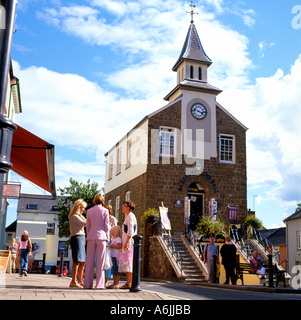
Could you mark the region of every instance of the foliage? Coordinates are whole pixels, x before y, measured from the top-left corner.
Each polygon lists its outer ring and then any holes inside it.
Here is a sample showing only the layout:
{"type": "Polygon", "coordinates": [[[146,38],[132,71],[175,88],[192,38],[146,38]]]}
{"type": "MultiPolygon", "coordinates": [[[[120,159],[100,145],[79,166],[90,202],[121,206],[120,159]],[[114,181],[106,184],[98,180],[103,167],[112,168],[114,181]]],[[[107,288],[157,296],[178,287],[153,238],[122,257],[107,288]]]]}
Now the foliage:
{"type": "Polygon", "coordinates": [[[59,230],[59,237],[66,237],[70,234],[68,229],[69,225],[69,221],[68,216],[72,207],[76,200],[83,199],[87,204],[86,210],[90,208],[94,205],[93,201],[95,194],[101,192],[98,189],[98,183],[94,182],[90,183],[90,178],[86,184],[77,182],[76,180],[69,178],[70,186],[58,189],[62,198],[58,202],[58,210],[59,212],[57,217],[59,230]]]}
{"type": "Polygon", "coordinates": [[[160,214],[158,210],[154,208],[148,208],[144,213],[142,217],[142,220],[144,223],[151,224],[153,225],[158,223],[159,221],[160,223],[160,214]]]}
{"type": "Polygon", "coordinates": [[[245,223],[248,226],[252,226],[253,228],[260,229],[263,227],[263,224],[261,220],[254,216],[256,215],[253,214],[251,215],[250,215],[246,218],[245,223]]]}
{"type": "Polygon", "coordinates": [[[223,235],[225,231],[225,225],[219,220],[213,221],[211,217],[207,216],[205,216],[201,218],[200,221],[197,226],[196,230],[199,234],[204,236],[207,237],[212,236],[214,237],[219,234],[223,235]]]}

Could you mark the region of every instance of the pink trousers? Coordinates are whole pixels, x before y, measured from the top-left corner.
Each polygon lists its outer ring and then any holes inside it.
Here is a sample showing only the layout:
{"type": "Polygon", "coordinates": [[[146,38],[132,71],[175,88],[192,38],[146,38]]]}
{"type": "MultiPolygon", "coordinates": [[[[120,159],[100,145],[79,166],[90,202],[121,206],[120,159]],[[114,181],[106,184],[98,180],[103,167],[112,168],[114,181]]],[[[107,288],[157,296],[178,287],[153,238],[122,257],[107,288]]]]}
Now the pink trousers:
{"type": "Polygon", "coordinates": [[[93,287],[94,272],[95,262],[95,256],[97,252],[97,259],[96,282],[96,288],[105,288],[105,279],[104,266],[106,247],[106,240],[87,240],[87,249],[86,266],[84,280],[84,288],[89,289],[93,287]]]}

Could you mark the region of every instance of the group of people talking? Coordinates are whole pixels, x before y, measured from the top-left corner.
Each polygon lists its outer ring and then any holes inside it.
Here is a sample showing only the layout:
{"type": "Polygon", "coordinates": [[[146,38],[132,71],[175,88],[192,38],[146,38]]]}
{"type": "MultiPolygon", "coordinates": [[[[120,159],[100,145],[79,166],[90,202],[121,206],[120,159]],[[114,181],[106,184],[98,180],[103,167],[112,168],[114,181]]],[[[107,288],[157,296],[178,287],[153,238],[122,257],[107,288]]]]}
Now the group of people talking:
{"type": "Polygon", "coordinates": [[[100,194],[96,194],[93,200],[94,206],[86,211],[86,217],[82,216],[88,204],[83,199],[78,199],[74,204],[68,216],[69,219],[70,233],[71,238],[70,243],[73,263],[72,268],[72,279],[69,287],[90,289],[93,287],[94,271],[96,266],[96,289],[113,288],[130,289],[132,282],[132,259],[121,271],[116,256],[119,250],[124,252],[133,250],[133,237],[137,232],[137,221],[134,213],[135,205],[133,201],[125,201],[122,205],[122,210],[125,215],[125,219],[121,229],[117,224],[117,220],[112,214],[112,209],[110,205],[104,206],[104,197],[100,194]],[[111,270],[114,278],[113,284],[109,285],[106,282],[106,277],[104,267],[108,247],[110,249],[112,260],[112,266],[111,270]],[[126,274],[126,283],[119,287],[119,281],[121,272],[126,274]],[[86,234],[84,229],[86,227],[86,234]]]}

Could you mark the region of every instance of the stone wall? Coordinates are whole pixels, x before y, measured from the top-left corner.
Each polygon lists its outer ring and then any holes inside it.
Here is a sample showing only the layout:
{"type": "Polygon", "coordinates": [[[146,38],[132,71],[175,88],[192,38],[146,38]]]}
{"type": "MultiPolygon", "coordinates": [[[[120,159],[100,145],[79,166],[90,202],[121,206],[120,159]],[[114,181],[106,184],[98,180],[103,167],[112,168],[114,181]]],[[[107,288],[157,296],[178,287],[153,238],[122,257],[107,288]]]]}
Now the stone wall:
{"type": "Polygon", "coordinates": [[[164,251],[158,240],[158,236],[151,236],[149,239],[149,270],[148,274],[149,278],[156,279],[174,280],[178,280],[176,274],[168,260],[164,251]]]}

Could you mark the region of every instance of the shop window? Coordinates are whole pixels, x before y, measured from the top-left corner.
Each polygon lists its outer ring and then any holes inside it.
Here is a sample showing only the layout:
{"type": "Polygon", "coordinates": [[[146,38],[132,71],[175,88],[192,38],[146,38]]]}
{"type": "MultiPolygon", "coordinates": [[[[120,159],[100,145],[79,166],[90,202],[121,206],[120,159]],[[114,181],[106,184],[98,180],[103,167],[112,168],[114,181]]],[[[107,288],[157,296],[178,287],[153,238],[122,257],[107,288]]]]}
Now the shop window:
{"type": "Polygon", "coordinates": [[[66,257],[68,257],[68,245],[66,241],[59,241],[58,246],[58,257],[60,257],[61,250],[62,251],[64,252],[63,256],[66,257]]]}

